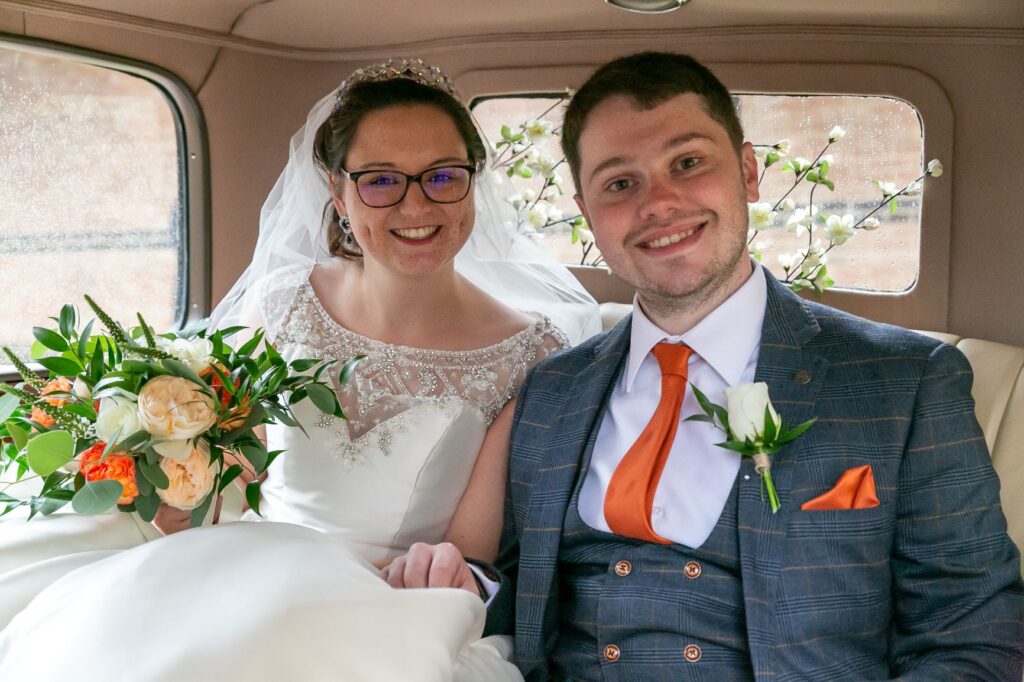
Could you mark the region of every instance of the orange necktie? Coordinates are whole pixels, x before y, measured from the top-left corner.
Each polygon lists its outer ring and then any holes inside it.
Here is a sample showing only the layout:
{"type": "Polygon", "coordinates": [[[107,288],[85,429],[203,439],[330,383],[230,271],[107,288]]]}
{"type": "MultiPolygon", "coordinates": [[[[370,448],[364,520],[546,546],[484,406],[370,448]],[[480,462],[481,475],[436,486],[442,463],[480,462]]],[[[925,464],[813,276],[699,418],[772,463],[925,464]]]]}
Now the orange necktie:
{"type": "Polygon", "coordinates": [[[660,401],[650,421],[627,452],[612,475],[606,494],[604,508],[606,521],[614,534],[662,544],[671,542],[654,533],[651,523],[651,515],[656,489],[677,430],[686,384],[688,360],[693,350],[685,345],[659,343],[652,350],[662,372],[662,388],[660,401]]]}

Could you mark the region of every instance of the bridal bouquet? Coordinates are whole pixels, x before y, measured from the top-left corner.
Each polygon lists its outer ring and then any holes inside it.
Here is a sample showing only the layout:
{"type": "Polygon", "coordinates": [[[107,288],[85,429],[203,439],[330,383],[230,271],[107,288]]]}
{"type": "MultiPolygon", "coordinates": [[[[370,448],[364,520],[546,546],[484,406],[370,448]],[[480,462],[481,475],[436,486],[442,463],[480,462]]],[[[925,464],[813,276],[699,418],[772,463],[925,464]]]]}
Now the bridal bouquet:
{"type": "MultiPolygon", "coordinates": [[[[0,484],[0,516],[27,504],[30,516],[52,513],[70,502],[74,511],[84,514],[102,513],[115,507],[152,521],[161,502],[191,513],[191,525],[200,525],[219,493],[246,469],[254,478],[265,471],[281,451],[269,451],[253,431],[256,426],[274,422],[301,428],[290,407],[307,397],[322,412],[344,418],[337,396],[324,377],[332,362],[301,358],[287,362],[258,330],[236,349],[225,341],[245,328],[234,327],[209,333],[202,327],[158,336],[139,314],[137,327],[125,330],[88,296],[84,297],[108,333],[93,334],[94,318],[79,331],[77,309],[68,303],[54,319],[57,328],[34,327],[36,361],[50,372],[48,381],[40,378],[7,348],[2,349],[24,380],[14,387],[0,381],[0,473],[14,480],[0,484]],[[10,493],[12,486],[34,479],[42,485],[36,493],[23,499],[10,493]]],[[[259,480],[247,484],[245,495],[250,507],[259,513],[259,480]]],[[[340,372],[343,383],[359,358],[352,358],[340,372]]]]}

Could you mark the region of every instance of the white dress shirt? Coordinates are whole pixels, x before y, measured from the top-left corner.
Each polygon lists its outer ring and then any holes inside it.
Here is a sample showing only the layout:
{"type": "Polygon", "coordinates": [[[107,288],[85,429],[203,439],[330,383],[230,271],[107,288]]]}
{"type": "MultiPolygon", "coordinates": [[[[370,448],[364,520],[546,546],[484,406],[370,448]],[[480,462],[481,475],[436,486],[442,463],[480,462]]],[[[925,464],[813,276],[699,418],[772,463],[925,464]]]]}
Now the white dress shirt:
{"type": "MultiPolygon", "coordinates": [[[[669,335],[650,321],[634,298],[630,349],[626,367],[615,387],[598,432],[590,464],[580,492],[578,511],[583,521],[594,529],[611,532],[604,516],[604,501],[609,481],[616,467],[650,420],[661,398],[661,371],[651,351],[658,342],[684,343],[693,349],[688,366],[688,382],[698,387],[711,401],[725,406],[724,389],[754,380],[766,303],[766,279],[760,266],[755,264],[753,273],[736,292],[690,330],[680,336],[669,335]]],[[[680,423],[656,491],[652,515],[652,527],[659,536],[695,549],[707,540],[721,515],[740,466],[741,455],[714,445],[725,440],[723,432],[705,422],[685,422],[688,416],[704,414],[688,385],[680,414],[680,423]]]]}

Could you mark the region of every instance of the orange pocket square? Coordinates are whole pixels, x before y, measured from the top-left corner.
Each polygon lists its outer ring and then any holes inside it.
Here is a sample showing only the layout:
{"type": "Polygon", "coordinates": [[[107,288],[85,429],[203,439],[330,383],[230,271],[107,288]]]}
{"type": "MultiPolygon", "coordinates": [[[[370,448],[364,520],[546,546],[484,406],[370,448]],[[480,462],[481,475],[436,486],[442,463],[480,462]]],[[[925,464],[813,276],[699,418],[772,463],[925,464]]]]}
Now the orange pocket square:
{"type": "Polygon", "coordinates": [[[800,510],[834,510],[865,509],[879,506],[872,469],[869,464],[846,470],[831,490],[802,504],[800,510]]]}

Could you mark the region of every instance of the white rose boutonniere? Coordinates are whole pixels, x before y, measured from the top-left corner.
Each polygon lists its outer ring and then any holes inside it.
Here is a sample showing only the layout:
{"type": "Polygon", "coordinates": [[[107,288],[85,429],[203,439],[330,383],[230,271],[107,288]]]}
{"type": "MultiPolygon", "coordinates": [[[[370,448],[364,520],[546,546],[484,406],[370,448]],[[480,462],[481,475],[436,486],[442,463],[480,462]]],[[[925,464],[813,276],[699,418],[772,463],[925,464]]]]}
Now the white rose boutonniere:
{"type": "Polygon", "coordinates": [[[762,478],[763,492],[767,494],[772,513],[776,513],[781,506],[771,474],[770,456],[787,444],[800,436],[815,423],[816,417],[792,428],[786,428],[781,417],[771,403],[766,382],[756,382],[727,388],[725,392],[728,410],[712,402],[695,386],[690,384],[694,394],[705,414],[691,416],[686,420],[708,422],[726,434],[726,441],[717,445],[753,459],[756,473],[762,478]]]}

